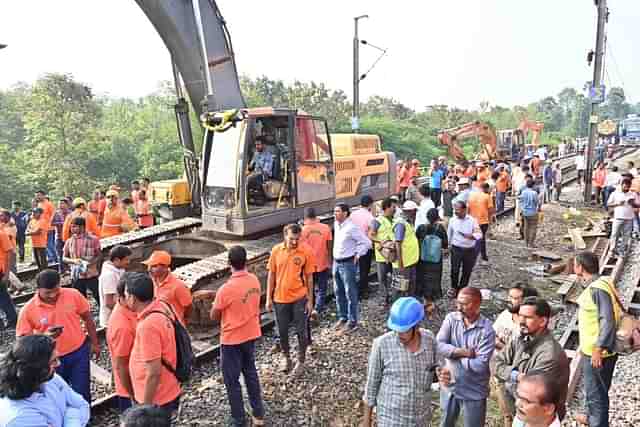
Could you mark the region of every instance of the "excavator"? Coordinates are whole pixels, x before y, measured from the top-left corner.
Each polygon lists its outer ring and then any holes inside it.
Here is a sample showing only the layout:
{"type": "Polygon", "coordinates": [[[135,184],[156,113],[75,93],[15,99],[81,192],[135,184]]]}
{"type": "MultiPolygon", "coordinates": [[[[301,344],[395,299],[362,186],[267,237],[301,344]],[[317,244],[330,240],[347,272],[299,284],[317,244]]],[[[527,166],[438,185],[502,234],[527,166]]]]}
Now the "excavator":
{"type": "MultiPolygon", "coordinates": [[[[155,28],[171,55],[177,102],[174,107],[179,138],[184,154],[185,179],[153,183],[150,192],[151,199],[164,201],[171,220],[149,228],[133,231],[101,240],[103,252],[118,244],[126,244],[134,251],[133,260],[142,260],[159,248],[172,253],[174,274],[189,285],[195,298],[190,323],[210,324],[208,313],[216,290],[228,275],[228,248],[240,244],[247,250],[249,269],[266,282],[265,262],[272,246],[282,240],[282,225],[300,221],[306,208],[313,207],[319,215],[331,213],[337,201],[356,205],[364,193],[378,200],[390,195],[395,187],[395,155],[382,150],[380,138],[375,135],[330,135],[325,119],[299,110],[273,107],[247,108],[241,90],[231,41],[227,26],[214,0],[135,0],[155,28]],[[194,110],[205,132],[200,156],[196,151],[190,120],[189,108],[194,110]],[[269,170],[256,169],[255,157],[270,155],[269,170]]],[[[134,262],[132,269],[143,267],[134,262]]]]}
{"type": "Polygon", "coordinates": [[[473,121],[454,128],[444,130],[439,132],[437,137],[440,144],[447,146],[449,155],[457,161],[465,161],[466,157],[458,142],[470,137],[477,137],[482,147],[481,151],[476,157],[481,160],[491,160],[496,158],[497,154],[497,148],[496,135],[492,126],[487,123],[479,121],[473,121]]]}
{"type": "Polygon", "coordinates": [[[526,141],[529,132],[531,132],[532,136],[531,144],[534,150],[538,148],[540,135],[544,128],[544,122],[538,121],[533,121],[523,118],[518,126],[518,130],[520,130],[523,134],[526,141]]]}

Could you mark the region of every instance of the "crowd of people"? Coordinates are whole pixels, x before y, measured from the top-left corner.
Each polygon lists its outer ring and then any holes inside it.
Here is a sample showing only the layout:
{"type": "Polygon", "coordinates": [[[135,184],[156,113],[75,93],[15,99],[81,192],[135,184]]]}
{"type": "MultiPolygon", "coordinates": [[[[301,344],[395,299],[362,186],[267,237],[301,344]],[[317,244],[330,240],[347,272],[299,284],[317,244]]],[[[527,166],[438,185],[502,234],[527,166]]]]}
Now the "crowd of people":
{"type": "MultiPolygon", "coordinates": [[[[425,425],[431,420],[431,389],[435,374],[440,384],[441,426],[454,426],[461,414],[465,426],[484,425],[490,387],[496,387],[506,426],[557,426],[565,416],[568,363],[563,350],[550,332],[551,307],[535,290],[518,284],[509,290],[510,307],[493,323],[479,312],[483,294],[470,284],[474,267],[488,262],[487,237],[497,212],[503,211],[507,193],[514,194],[521,239],[533,248],[542,205],[559,199],[562,179],[559,165],[553,165],[544,149],[519,163],[482,162],[448,165],[444,158],[433,161],[424,179],[417,160],[398,164],[398,194],[376,203],[366,194],[357,209],[341,202],[335,206],[333,228],[320,222],[313,207],[305,209],[303,221],[284,226],[283,241],[272,248],[267,267],[266,309],[274,311],[282,372],[297,378],[306,371],[306,357],[312,342],[311,325],[326,316],[328,279],[333,278],[337,318],[332,330],[339,335],[353,334],[360,328],[359,301],[370,293],[369,272],[374,262],[388,312],[389,332],[375,339],[370,353],[364,397],[364,425],[372,425],[374,411],[378,426],[425,425]],[[455,301],[458,310],[447,314],[438,333],[424,328],[439,310],[435,302],[446,296],[455,301]],[[448,255],[451,263],[450,284],[445,294],[442,287],[443,265],[448,255]],[[294,358],[289,335],[292,326],[298,339],[294,358]]],[[[126,272],[132,253],[127,246],[115,246],[103,261],[98,239],[153,224],[130,216],[119,200],[118,189],[109,189],[103,211],[99,190],[90,203],[76,197],[72,211],[55,210],[43,192],[39,192],[24,235],[30,236],[43,270],[37,275],[37,293],[17,315],[9,297],[0,292],[0,306],[18,338],[0,366],[0,426],[17,426],[36,416],[47,419],[42,425],[86,425],[89,416],[91,355],[99,355],[101,350],[88,298],[90,292],[99,308],[99,324],[106,329],[106,341],[112,364],[118,410],[124,411],[123,425],[168,425],[170,415],[179,407],[182,390],[179,369],[180,337],[188,323],[193,299],[187,286],[171,273],[171,254],[155,250],[144,263],[147,273],[126,272]],[[58,254],[61,266],[68,265],[73,287],[60,287],[60,272],[47,268],[49,235],[62,241],[58,254]],[[146,418],[157,420],[152,424],[125,424],[146,418]],[[29,381],[22,381],[21,369],[29,372],[29,381]]],[[[247,252],[239,245],[227,251],[231,277],[218,289],[209,316],[220,323],[221,369],[231,411],[230,425],[264,425],[265,415],[260,379],[255,364],[255,342],[261,337],[260,318],[261,287],[258,278],[247,270],[247,252]],[[243,375],[250,404],[245,408],[239,377],[243,375]]],[[[617,356],[614,352],[615,325],[620,313],[609,280],[598,276],[598,258],[589,251],[576,256],[575,273],[590,284],[578,299],[580,343],[587,394],[591,397],[583,421],[592,426],[608,426],[608,392],[617,356]]],[[[3,278],[14,268],[19,236],[6,230],[17,224],[17,211],[0,216],[0,255],[3,278]]],[[[623,178],[620,189],[611,190],[606,203],[615,210],[636,206],[618,194],[627,194],[631,183],[623,178]]],[[[137,203],[144,200],[144,189],[134,187],[137,203]]],[[[627,218],[620,213],[620,229],[625,230],[627,218]]]]}

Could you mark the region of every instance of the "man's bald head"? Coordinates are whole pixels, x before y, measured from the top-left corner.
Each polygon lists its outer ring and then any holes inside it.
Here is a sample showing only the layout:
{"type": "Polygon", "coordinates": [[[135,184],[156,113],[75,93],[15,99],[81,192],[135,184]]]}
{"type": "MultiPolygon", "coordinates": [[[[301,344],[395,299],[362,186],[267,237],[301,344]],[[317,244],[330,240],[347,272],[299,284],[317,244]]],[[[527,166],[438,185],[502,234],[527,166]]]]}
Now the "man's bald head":
{"type": "Polygon", "coordinates": [[[467,295],[468,296],[475,302],[481,302],[482,298],[482,295],[479,289],[474,287],[465,287],[460,290],[459,294],[467,295]]]}

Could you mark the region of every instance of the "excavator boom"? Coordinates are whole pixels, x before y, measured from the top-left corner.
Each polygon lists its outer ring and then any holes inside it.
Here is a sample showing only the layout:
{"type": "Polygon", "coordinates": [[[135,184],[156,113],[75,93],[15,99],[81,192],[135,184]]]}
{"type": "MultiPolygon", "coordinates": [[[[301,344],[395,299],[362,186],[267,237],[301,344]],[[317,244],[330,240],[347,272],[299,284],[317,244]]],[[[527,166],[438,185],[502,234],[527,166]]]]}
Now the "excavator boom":
{"type": "Polygon", "coordinates": [[[460,161],[466,160],[464,153],[458,142],[464,139],[475,136],[478,137],[482,146],[482,151],[478,157],[484,160],[490,160],[496,158],[496,153],[497,141],[495,133],[489,124],[478,121],[474,121],[465,124],[458,127],[444,130],[438,134],[438,139],[440,143],[447,146],[449,153],[455,160],[460,161]]]}
{"type": "Polygon", "coordinates": [[[522,131],[526,140],[529,130],[532,134],[532,140],[531,142],[535,149],[538,148],[540,135],[544,128],[544,122],[536,121],[532,121],[525,118],[521,120],[521,121],[518,127],[519,130],[522,131]]]}

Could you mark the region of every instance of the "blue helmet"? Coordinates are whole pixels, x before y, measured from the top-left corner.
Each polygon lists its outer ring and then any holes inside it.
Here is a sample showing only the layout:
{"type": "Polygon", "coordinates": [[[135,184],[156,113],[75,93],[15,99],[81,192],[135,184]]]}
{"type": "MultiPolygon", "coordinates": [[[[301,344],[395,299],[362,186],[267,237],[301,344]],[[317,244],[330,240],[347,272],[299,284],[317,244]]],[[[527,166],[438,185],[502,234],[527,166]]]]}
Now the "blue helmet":
{"type": "Polygon", "coordinates": [[[387,324],[388,328],[397,332],[406,332],[419,323],[424,317],[424,306],[416,299],[412,297],[402,297],[395,301],[391,308],[387,324]]]}

